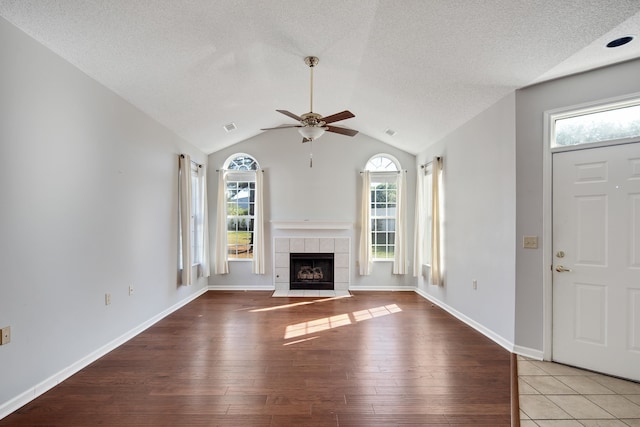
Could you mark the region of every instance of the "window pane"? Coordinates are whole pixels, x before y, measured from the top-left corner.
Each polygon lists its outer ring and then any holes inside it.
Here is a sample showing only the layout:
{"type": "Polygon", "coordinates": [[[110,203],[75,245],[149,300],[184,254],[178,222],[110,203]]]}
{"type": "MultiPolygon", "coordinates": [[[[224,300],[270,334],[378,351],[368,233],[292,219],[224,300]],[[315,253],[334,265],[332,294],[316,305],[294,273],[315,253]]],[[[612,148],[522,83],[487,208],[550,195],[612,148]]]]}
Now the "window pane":
{"type": "MultiPolygon", "coordinates": [[[[373,176],[371,187],[371,227],[372,251],[374,259],[388,259],[393,258],[394,250],[393,246],[395,234],[396,197],[397,179],[397,175],[389,175],[388,173],[383,175],[373,176]]],[[[378,167],[382,164],[378,162],[378,167]]]]}
{"type": "Polygon", "coordinates": [[[375,245],[383,245],[387,243],[387,234],[383,232],[375,232],[377,233],[373,233],[372,240],[375,245]]]}
{"type": "Polygon", "coordinates": [[[640,137],[640,105],[630,106],[631,107],[618,108],[606,111],[594,112],[572,117],[557,119],[555,122],[555,130],[554,147],[565,146],[637,137],[640,137]]]}
{"type": "Polygon", "coordinates": [[[253,250],[253,233],[254,217],[255,183],[252,181],[229,181],[227,187],[228,211],[227,209],[228,235],[228,255],[230,259],[245,258],[252,258],[253,250]]]}
{"type": "Polygon", "coordinates": [[[394,258],[394,246],[389,246],[387,249],[387,258],[394,258]]]}
{"type": "Polygon", "coordinates": [[[396,220],[394,219],[388,219],[387,221],[386,219],[387,230],[391,231],[395,231],[395,224],[396,220]]]}

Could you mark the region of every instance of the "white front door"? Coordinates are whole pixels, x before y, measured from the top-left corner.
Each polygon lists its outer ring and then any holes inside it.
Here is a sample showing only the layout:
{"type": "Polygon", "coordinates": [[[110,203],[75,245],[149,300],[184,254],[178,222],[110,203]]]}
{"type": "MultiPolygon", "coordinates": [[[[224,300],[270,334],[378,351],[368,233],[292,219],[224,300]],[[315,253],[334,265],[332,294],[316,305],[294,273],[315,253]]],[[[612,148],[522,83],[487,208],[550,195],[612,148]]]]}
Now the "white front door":
{"type": "Polygon", "coordinates": [[[553,154],[553,341],[552,355],[554,361],[640,381],[640,143],[562,152],[553,154]]]}

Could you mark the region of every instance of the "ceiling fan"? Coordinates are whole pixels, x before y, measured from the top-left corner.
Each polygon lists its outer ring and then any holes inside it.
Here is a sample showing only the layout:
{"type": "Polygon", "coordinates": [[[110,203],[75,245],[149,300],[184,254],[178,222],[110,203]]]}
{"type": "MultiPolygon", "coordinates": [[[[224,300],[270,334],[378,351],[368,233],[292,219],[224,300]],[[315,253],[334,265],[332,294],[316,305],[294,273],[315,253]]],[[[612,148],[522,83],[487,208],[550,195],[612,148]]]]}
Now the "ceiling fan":
{"type": "Polygon", "coordinates": [[[300,122],[298,125],[283,125],[272,128],[265,128],[260,130],[269,130],[289,128],[298,128],[298,132],[303,136],[303,143],[312,141],[323,135],[325,131],[353,137],[359,132],[345,127],[331,126],[328,124],[355,117],[355,115],[347,110],[325,117],[313,112],[313,70],[320,60],[314,56],[309,56],[304,59],[306,65],[310,67],[310,112],[303,114],[299,116],[286,110],[276,110],[276,111],[300,122]]]}

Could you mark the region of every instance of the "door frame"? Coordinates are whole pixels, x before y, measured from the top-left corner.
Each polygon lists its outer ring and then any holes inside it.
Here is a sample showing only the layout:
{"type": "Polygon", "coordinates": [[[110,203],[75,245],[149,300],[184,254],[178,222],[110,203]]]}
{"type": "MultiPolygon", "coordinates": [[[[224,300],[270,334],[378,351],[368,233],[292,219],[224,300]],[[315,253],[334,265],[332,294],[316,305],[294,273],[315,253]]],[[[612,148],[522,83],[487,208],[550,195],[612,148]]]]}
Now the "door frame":
{"type": "Polygon", "coordinates": [[[631,138],[556,148],[550,148],[553,120],[558,116],[585,109],[593,109],[607,104],[622,103],[640,98],[640,92],[602,99],[544,111],[543,116],[543,214],[542,242],[543,294],[543,345],[542,354],[544,360],[553,360],[553,274],[552,270],[553,260],[553,190],[553,172],[552,163],[554,153],[612,146],[636,142],[640,142],[640,138],[631,138]]]}

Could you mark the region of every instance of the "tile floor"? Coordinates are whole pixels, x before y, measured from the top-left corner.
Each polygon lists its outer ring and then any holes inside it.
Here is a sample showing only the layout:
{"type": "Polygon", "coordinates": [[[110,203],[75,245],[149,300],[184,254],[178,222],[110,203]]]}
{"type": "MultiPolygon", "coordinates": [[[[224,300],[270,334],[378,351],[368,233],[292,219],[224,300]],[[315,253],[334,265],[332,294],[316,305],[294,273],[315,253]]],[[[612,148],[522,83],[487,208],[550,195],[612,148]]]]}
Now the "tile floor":
{"type": "Polygon", "coordinates": [[[622,427],[629,426],[640,427],[640,383],[631,382],[550,362],[537,361],[518,356],[520,423],[521,427],[546,426],[561,427],[622,427]]]}

